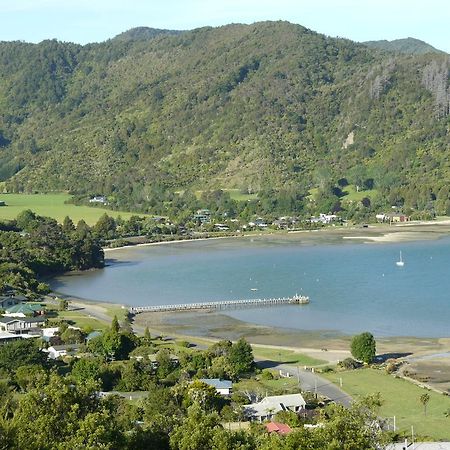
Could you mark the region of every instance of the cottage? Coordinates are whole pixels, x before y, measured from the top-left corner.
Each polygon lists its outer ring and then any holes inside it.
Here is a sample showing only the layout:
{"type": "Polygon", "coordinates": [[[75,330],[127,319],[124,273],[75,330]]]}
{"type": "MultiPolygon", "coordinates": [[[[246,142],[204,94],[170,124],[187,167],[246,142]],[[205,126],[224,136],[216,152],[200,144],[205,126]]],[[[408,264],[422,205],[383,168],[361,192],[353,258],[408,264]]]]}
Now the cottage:
{"type": "Polygon", "coordinates": [[[266,397],[258,403],[254,403],[250,405],[244,405],[244,410],[247,416],[260,421],[269,420],[279,412],[286,411],[298,412],[307,405],[301,394],[289,394],[291,395],[269,396],[266,397]]]}
{"type": "Polygon", "coordinates": [[[74,356],[78,351],[80,347],[79,344],[67,344],[65,345],[56,345],[43,350],[44,351],[48,353],[48,358],[51,359],[56,359],[68,356],[74,356]]]}
{"type": "Polygon", "coordinates": [[[27,317],[23,318],[19,317],[0,317],[0,331],[5,331],[12,332],[18,334],[23,333],[27,333],[31,331],[37,331],[37,328],[45,323],[46,318],[41,316],[39,317],[27,317]]]}
{"type": "Polygon", "coordinates": [[[200,379],[200,381],[206,384],[215,388],[217,393],[224,396],[228,396],[231,395],[232,389],[232,381],[228,380],[214,379],[200,379]]]}

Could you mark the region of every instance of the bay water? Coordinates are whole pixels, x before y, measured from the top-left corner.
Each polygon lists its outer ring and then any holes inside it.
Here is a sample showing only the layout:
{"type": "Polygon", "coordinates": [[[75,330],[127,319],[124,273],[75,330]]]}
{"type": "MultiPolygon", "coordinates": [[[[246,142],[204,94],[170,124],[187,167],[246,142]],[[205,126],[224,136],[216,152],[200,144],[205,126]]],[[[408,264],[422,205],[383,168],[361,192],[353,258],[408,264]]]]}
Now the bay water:
{"type": "Polygon", "coordinates": [[[281,328],[304,330],[330,330],[350,334],[370,330],[375,336],[400,336],[437,337],[450,336],[450,238],[422,241],[394,243],[364,243],[342,240],[339,244],[321,243],[312,245],[307,239],[271,237],[196,241],[124,249],[106,253],[108,266],[101,270],[62,276],[54,279],[51,284],[56,291],[86,299],[118,303],[132,306],[291,296],[297,293],[309,296],[311,301],[309,305],[291,305],[222,311],[222,313],[247,322],[281,328]],[[403,268],[395,265],[401,251],[405,264],[403,268]]]}

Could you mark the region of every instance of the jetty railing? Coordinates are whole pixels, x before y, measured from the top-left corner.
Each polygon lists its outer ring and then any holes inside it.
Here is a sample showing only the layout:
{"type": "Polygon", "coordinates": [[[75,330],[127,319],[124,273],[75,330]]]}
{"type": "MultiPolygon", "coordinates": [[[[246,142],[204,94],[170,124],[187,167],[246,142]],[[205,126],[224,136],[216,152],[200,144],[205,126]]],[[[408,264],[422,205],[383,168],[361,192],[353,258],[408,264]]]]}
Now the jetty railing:
{"type": "Polygon", "coordinates": [[[132,314],[136,314],[146,312],[160,312],[177,311],[200,310],[218,310],[245,307],[253,307],[277,305],[290,304],[305,304],[309,303],[309,297],[296,295],[292,297],[266,298],[260,299],[253,299],[231,300],[190,303],[163,305],[141,306],[132,307],[128,310],[132,314]]]}

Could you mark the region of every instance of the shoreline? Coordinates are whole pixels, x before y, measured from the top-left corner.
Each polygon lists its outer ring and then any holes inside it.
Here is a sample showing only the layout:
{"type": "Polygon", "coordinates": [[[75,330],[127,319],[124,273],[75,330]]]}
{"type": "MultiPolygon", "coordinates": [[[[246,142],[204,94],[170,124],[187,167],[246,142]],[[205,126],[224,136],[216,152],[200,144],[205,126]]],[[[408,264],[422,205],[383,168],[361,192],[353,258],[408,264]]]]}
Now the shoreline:
{"type": "MultiPolygon", "coordinates": [[[[127,250],[137,248],[202,241],[230,239],[266,238],[277,237],[286,238],[300,236],[308,241],[320,238],[340,238],[341,242],[350,241],[362,241],[362,243],[391,243],[408,242],[424,240],[433,240],[438,239],[450,234],[450,219],[439,221],[422,221],[391,225],[381,224],[375,224],[371,225],[366,228],[352,227],[348,228],[344,227],[328,227],[312,230],[285,230],[263,231],[250,234],[204,237],[184,239],[177,239],[170,241],[147,242],[143,243],[125,245],[113,248],[104,246],[103,251],[109,253],[114,251],[127,250]]],[[[331,244],[336,242],[326,242],[324,243],[331,244]]]]}

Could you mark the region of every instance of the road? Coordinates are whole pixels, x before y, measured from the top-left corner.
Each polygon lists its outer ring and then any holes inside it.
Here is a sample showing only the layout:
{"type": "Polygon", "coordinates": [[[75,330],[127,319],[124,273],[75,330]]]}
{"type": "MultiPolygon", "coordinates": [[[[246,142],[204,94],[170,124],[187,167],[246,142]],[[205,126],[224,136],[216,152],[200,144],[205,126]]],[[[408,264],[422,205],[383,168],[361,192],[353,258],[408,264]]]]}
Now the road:
{"type": "Polygon", "coordinates": [[[321,395],[329,398],[333,401],[346,407],[350,406],[353,400],[349,395],[344,392],[338,387],[328,380],[321,377],[317,374],[311,371],[283,364],[275,364],[271,361],[256,361],[259,367],[263,368],[266,367],[277,370],[282,370],[283,373],[289,373],[292,377],[299,378],[301,389],[305,391],[316,392],[321,395]]]}

